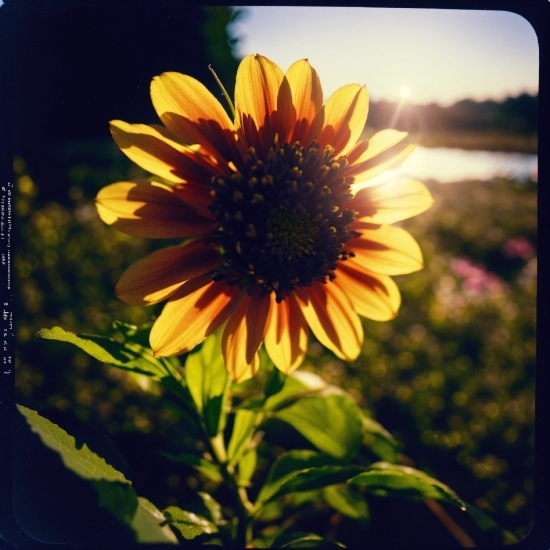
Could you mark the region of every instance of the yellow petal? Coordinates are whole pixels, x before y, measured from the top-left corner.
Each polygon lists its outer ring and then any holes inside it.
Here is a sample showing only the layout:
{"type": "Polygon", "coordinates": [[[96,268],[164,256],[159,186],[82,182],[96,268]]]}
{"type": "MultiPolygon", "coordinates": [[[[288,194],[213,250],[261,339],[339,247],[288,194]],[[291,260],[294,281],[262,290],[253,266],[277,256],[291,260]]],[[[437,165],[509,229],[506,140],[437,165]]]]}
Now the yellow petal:
{"type": "Polygon", "coordinates": [[[364,222],[378,224],[389,224],[412,217],[428,209],[434,202],[430,193],[424,184],[410,178],[403,177],[380,186],[364,188],[357,193],[348,206],[358,212],[356,222],[364,222]]]}
{"type": "Polygon", "coordinates": [[[401,297],[398,287],[390,277],[383,275],[376,275],[354,269],[349,265],[349,261],[339,263],[334,282],[348,297],[356,312],[363,317],[378,321],[390,320],[396,316],[401,303],[401,297]]]}
{"type": "Polygon", "coordinates": [[[99,216],[105,222],[120,231],[134,236],[152,238],[168,238],[187,237],[201,234],[211,230],[214,226],[213,221],[200,216],[189,206],[179,198],[172,188],[156,182],[118,182],[105,187],[99,192],[95,200],[99,216]]]}
{"type": "Polygon", "coordinates": [[[269,296],[261,297],[256,293],[251,296],[246,293],[229,319],[222,336],[222,350],[226,368],[234,380],[240,382],[252,377],[256,372],[259,366],[259,362],[256,353],[262,343],[264,330],[270,306],[269,296]]]}
{"type": "Polygon", "coordinates": [[[273,116],[278,107],[279,91],[285,75],[278,66],[266,57],[257,54],[247,56],[242,60],[238,68],[236,79],[235,96],[236,122],[244,136],[245,143],[253,146],[260,152],[264,152],[272,145],[277,129],[273,116]]]}
{"type": "Polygon", "coordinates": [[[323,95],[320,79],[316,71],[310,65],[307,59],[302,59],[292,64],[285,75],[290,87],[292,96],[292,101],[295,111],[295,126],[289,142],[304,141],[309,131],[309,129],[318,112],[322,109],[323,95]]]}
{"type": "Polygon", "coordinates": [[[359,355],[363,339],[363,329],[359,318],[346,294],[337,285],[330,283],[325,284],[315,283],[308,287],[296,287],[295,294],[304,316],[312,331],[321,344],[333,351],[338,357],[344,360],[355,360],[359,355]]]}
{"type": "Polygon", "coordinates": [[[130,265],[122,275],[116,287],[116,295],[127,304],[143,306],[159,302],[169,297],[187,280],[211,271],[220,265],[224,261],[218,252],[208,247],[200,240],[186,245],[166,248],[158,250],[130,265]]]}
{"type": "Polygon", "coordinates": [[[155,110],[165,126],[176,136],[185,143],[192,144],[200,144],[211,153],[220,158],[231,158],[236,149],[234,127],[229,117],[219,102],[207,89],[204,85],[197,80],[189,76],[174,72],[168,72],[154,78],[151,84],[151,97],[155,110]]]}
{"type": "Polygon", "coordinates": [[[351,266],[356,264],[361,268],[377,274],[392,275],[407,274],[424,268],[422,256],[419,246],[410,234],[401,228],[389,225],[382,225],[361,231],[361,236],[346,242],[346,250],[353,252],[356,256],[349,260],[351,266]]]}
{"type": "Polygon", "coordinates": [[[173,140],[165,129],[159,126],[149,126],[141,124],[129,124],[119,120],[110,121],[110,129],[114,140],[118,146],[131,160],[144,169],[169,181],[175,183],[193,181],[209,184],[216,167],[201,159],[201,155],[193,152],[190,148],[180,144],[173,140]]]}
{"type": "Polygon", "coordinates": [[[269,356],[277,368],[287,375],[294,371],[303,361],[307,350],[308,338],[308,326],[293,295],[289,295],[280,303],[276,303],[275,294],[271,293],[271,305],[265,331],[264,343],[269,356]]]}
{"type": "Polygon", "coordinates": [[[374,158],[391,149],[403,141],[408,135],[408,133],[392,129],[385,129],[376,133],[368,140],[363,140],[356,143],[347,156],[350,166],[354,166],[359,163],[365,162],[374,158]]]}
{"type": "Polygon", "coordinates": [[[331,145],[334,149],[334,155],[345,155],[353,146],[363,131],[368,113],[368,94],[365,86],[361,86],[357,84],[352,84],[341,87],[332,94],[323,108],[317,115],[313,123],[309,139],[317,139],[322,151],[326,145],[331,145]],[[318,131],[319,137],[315,138],[318,131]]]}
{"type": "Polygon", "coordinates": [[[214,282],[209,275],[202,275],[186,282],[179,288],[166,304],[161,314],[154,324],[150,336],[150,343],[155,356],[169,356],[178,355],[191,350],[225,322],[238,304],[242,294],[237,285],[231,286],[223,282],[214,282]]]}
{"type": "Polygon", "coordinates": [[[369,140],[364,140],[357,143],[347,156],[350,165],[346,171],[346,176],[354,177],[354,183],[352,189],[355,193],[360,189],[369,185],[368,181],[387,171],[398,169],[404,161],[416,148],[416,144],[402,143],[408,134],[397,130],[387,129],[374,134],[369,140]]]}

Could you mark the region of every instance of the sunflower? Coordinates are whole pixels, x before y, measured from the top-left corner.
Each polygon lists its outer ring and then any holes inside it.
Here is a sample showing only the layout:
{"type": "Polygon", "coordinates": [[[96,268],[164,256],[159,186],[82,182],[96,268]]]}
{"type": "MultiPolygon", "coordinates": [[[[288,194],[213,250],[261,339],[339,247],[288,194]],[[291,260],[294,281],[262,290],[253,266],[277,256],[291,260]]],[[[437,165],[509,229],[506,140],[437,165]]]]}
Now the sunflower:
{"type": "Polygon", "coordinates": [[[366,87],[352,83],[335,91],[324,105],[320,79],[306,58],[295,62],[284,74],[276,64],[259,54],[244,57],[237,71],[234,108],[226,93],[233,120],[206,87],[190,76],[169,72],[154,78],[151,85],[152,103],[164,126],[131,124],[116,120],[110,123],[114,141],[131,160],[156,177],[146,181],[118,182],[101,189],[95,201],[101,220],[128,234],[140,237],[185,239],[181,245],[161,249],[127,267],[116,287],[116,295],[128,304],[142,306],[169,300],[151,330],[150,343],[155,356],[171,356],[187,352],[226,322],[222,338],[222,350],[227,370],[237,382],[253,376],[259,368],[258,350],[263,343],[276,368],[288,374],[298,367],[305,357],[310,328],[318,341],[343,360],[354,360],[359,355],[364,333],[359,315],[381,322],[395,317],[401,302],[399,291],[391,276],[410,273],[423,268],[421,251],[415,240],[403,229],[390,224],[425,211],[433,202],[423,183],[403,177],[377,185],[372,178],[398,167],[414,148],[403,141],[407,134],[394,130],[381,130],[369,140],[359,140],[369,111],[366,87]]]}

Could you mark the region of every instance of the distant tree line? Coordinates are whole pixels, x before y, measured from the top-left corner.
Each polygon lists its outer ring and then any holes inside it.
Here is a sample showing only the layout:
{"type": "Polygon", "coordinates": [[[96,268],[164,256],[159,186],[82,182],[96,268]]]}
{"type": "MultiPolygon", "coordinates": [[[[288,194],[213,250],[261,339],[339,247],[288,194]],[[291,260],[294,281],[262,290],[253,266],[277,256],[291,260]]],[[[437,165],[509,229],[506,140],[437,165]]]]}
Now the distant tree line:
{"type": "MultiPolygon", "coordinates": [[[[462,100],[448,107],[443,107],[435,103],[424,105],[405,104],[400,112],[394,127],[400,130],[412,132],[437,131],[468,132],[475,132],[491,130],[524,135],[532,135],[537,133],[538,127],[538,95],[531,95],[524,93],[516,97],[509,97],[500,102],[490,100],[479,102],[468,99],[462,100]]],[[[389,125],[397,110],[398,104],[382,100],[377,102],[372,102],[370,107],[368,125],[375,128],[383,128],[389,125]]]]}

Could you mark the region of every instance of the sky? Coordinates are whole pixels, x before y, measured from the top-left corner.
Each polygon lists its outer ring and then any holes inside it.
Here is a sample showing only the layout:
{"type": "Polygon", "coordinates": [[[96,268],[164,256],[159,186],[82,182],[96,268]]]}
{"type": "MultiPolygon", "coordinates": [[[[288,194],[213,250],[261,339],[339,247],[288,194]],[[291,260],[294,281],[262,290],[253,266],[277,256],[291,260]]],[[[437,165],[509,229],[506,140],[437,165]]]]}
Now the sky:
{"type": "Polygon", "coordinates": [[[417,104],[436,102],[443,106],[468,98],[479,101],[487,99],[502,100],[505,96],[538,92],[538,43],[536,35],[528,21],[516,14],[503,11],[414,9],[392,8],[352,8],[263,6],[244,8],[247,13],[230,30],[239,39],[235,52],[240,56],[258,52],[276,62],[284,71],[296,60],[306,57],[319,74],[326,98],[340,86],[350,83],[366,84],[371,99],[396,101],[407,97],[407,101],[417,104]]]}

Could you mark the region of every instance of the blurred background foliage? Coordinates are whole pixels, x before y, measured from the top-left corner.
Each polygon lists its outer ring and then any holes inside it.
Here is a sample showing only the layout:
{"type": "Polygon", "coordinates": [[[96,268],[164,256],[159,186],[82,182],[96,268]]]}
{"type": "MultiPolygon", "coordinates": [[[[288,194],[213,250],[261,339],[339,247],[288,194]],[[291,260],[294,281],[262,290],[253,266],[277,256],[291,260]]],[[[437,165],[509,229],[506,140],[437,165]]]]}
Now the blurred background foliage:
{"type": "MultiPolygon", "coordinates": [[[[534,404],[537,208],[537,183],[501,179],[487,182],[469,181],[443,185],[427,181],[436,203],[427,213],[401,223],[421,244],[426,264],[424,271],[396,278],[404,299],[398,318],[384,324],[364,320],[365,340],[361,357],[353,363],[343,363],[312,340],[304,369],[315,371],[331,382],[342,386],[403,444],[404,461],[430,473],[457,491],[461,498],[481,508],[505,528],[522,537],[528,532],[533,514],[534,404]]],[[[105,367],[74,348],[34,337],[39,328],[58,325],[71,332],[108,334],[114,319],[138,325],[155,319],[163,304],[142,309],[125,305],[114,297],[114,287],[124,268],[165,243],[126,236],[101,223],[93,205],[94,196],[104,185],[146,175],[121,154],[108,136],[107,121],[112,118],[145,123],[155,122],[147,91],[151,76],[167,70],[179,70],[213,85],[206,66],[211,63],[230,91],[238,62],[232,57],[227,25],[238,14],[230,8],[187,8],[179,23],[195,33],[177,32],[178,48],[157,55],[132,53],[134,61],[111,87],[121,96],[116,100],[95,81],[96,96],[70,98],[80,108],[74,113],[57,99],[46,110],[52,118],[63,116],[51,127],[41,119],[36,135],[28,135],[34,109],[45,109],[35,103],[27,115],[20,117],[24,97],[19,107],[16,150],[14,162],[16,234],[14,266],[16,277],[16,388],[20,404],[54,415],[60,412],[90,424],[108,435],[129,463],[136,490],[161,508],[187,501],[205,481],[157,454],[186,431],[178,410],[159,398],[160,390],[141,377],[105,367]],[[125,81],[134,72],[144,81],[125,81]]],[[[52,21],[66,33],[81,32],[83,44],[94,44],[106,22],[97,11],[92,20],[82,7],[58,12],[52,21]],[[67,17],[80,16],[67,26],[67,17]]],[[[36,67],[46,53],[22,46],[19,55],[36,67]]],[[[37,25],[38,38],[55,51],[54,24],[49,30],[37,25]]],[[[71,60],[80,56],[67,50],[55,64],[71,75],[71,60]]],[[[29,85],[30,70],[20,75],[21,86],[29,85]]],[[[138,10],[138,22],[152,15],[146,10],[138,10]]],[[[328,524],[336,529],[340,523],[334,512],[328,524]]],[[[124,45],[124,32],[110,36],[124,45]]],[[[54,98],[50,89],[39,102],[54,98]]],[[[94,58],[93,66],[101,61],[102,49],[94,58]]]]}

